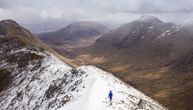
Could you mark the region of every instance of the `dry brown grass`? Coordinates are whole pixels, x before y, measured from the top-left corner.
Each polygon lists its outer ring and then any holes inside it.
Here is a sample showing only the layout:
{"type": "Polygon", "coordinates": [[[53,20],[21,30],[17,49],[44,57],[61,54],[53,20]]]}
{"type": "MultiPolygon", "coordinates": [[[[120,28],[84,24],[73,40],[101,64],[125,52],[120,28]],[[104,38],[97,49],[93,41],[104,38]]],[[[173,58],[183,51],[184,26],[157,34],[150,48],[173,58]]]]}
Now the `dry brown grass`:
{"type": "Polygon", "coordinates": [[[161,98],[168,98],[170,96],[170,92],[167,90],[162,90],[157,92],[152,96],[155,97],[158,99],[161,98]]]}
{"type": "Polygon", "coordinates": [[[97,38],[95,37],[92,37],[88,38],[82,38],[78,41],[73,42],[67,41],[66,45],[65,42],[63,46],[69,49],[73,49],[82,48],[90,46],[94,44],[97,38]]]}
{"type": "Polygon", "coordinates": [[[144,72],[139,72],[136,74],[131,75],[134,77],[132,78],[141,79],[157,79],[161,78],[164,74],[166,74],[169,69],[170,68],[165,67],[163,68],[161,68],[161,69],[157,71],[155,70],[156,71],[144,72]]]}
{"type": "Polygon", "coordinates": [[[75,64],[76,65],[80,65],[78,66],[85,64],[96,64],[97,65],[103,63],[105,61],[104,57],[97,57],[93,58],[90,54],[84,54],[80,55],[73,59],[71,59],[71,63],[75,64]]]}
{"type": "Polygon", "coordinates": [[[112,67],[111,70],[112,71],[115,73],[124,72],[128,70],[128,65],[124,65],[122,66],[112,67]]]}

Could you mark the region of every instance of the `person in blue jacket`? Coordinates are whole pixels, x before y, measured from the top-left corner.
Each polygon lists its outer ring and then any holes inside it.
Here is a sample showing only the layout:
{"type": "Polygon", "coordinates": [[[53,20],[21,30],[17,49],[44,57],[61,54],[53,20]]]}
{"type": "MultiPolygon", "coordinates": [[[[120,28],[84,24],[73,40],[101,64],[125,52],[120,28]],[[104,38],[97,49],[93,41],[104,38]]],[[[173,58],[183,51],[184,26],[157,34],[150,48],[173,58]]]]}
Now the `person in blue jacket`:
{"type": "Polygon", "coordinates": [[[112,101],[113,94],[111,90],[110,91],[108,97],[109,95],[110,104],[112,101]]]}

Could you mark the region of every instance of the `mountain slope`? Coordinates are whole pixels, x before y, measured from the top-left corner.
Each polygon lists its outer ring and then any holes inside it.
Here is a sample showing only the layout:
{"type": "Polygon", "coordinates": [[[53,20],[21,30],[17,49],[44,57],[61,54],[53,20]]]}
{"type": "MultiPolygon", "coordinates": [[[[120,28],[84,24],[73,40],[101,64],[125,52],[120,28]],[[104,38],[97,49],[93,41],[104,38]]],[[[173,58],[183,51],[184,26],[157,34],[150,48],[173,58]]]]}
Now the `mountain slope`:
{"type": "Polygon", "coordinates": [[[54,41],[58,43],[63,43],[65,40],[74,41],[78,40],[82,38],[86,38],[98,36],[106,32],[107,28],[107,27],[104,26],[104,25],[93,22],[78,22],[76,23],[70,24],[70,25],[66,27],[54,32],[44,33],[39,35],[41,39],[49,42],[50,41],[54,41]]]}
{"type": "Polygon", "coordinates": [[[41,34],[38,35],[41,40],[54,49],[60,52],[60,54],[65,54],[65,56],[71,57],[79,53],[79,50],[83,48],[87,48],[89,46],[93,45],[97,38],[98,38],[105,33],[108,29],[107,27],[99,23],[95,22],[90,22],[87,21],[83,22],[79,22],[68,25],[68,26],[61,29],[53,32],[49,32],[41,34]]]}
{"type": "Polygon", "coordinates": [[[113,62],[121,62],[122,65],[130,63],[130,69],[128,70],[131,70],[131,68],[136,69],[140,69],[153,68],[158,67],[162,65],[166,65],[168,63],[167,61],[169,56],[163,54],[168,51],[161,45],[156,46],[158,45],[157,44],[154,40],[163,33],[168,30],[174,27],[175,27],[175,25],[167,23],[165,23],[154,17],[141,17],[141,18],[134,21],[130,23],[124,25],[113,31],[106,34],[97,40],[93,47],[90,49],[93,55],[94,56],[98,54],[98,56],[103,56],[105,55],[106,59],[112,63],[113,62]],[[104,53],[101,55],[99,55],[99,53],[104,53]],[[109,50],[104,52],[103,50],[109,50]],[[154,59],[150,58],[154,57],[154,59]],[[160,49],[159,51],[157,50],[160,49]]]}
{"type": "Polygon", "coordinates": [[[189,24],[181,25],[176,25],[169,23],[165,23],[154,17],[142,17],[136,20],[106,34],[97,40],[93,47],[90,49],[93,56],[104,56],[106,60],[112,62],[110,63],[117,62],[121,62],[121,64],[129,64],[129,71],[137,69],[142,69],[155,68],[167,65],[174,62],[187,54],[193,49],[193,34],[191,30],[193,25],[189,24]]]}
{"type": "Polygon", "coordinates": [[[96,68],[92,66],[82,66],[76,69],[63,62],[63,61],[55,56],[55,53],[50,50],[38,41],[32,40],[36,38],[31,33],[23,34],[23,28],[14,22],[9,20],[5,20],[0,22],[0,33],[1,31],[0,40],[0,79],[5,79],[0,81],[0,109],[5,110],[19,109],[30,110],[34,109],[37,110],[55,110],[59,109],[64,110],[74,109],[79,106],[83,110],[89,110],[91,109],[96,110],[107,109],[118,110],[139,109],[164,110],[165,108],[160,105],[156,102],[146,96],[142,93],[125,84],[121,81],[108,73],[96,68]],[[114,94],[113,106],[108,106],[108,101],[106,98],[106,94],[108,94],[108,89],[113,90],[114,94]],[[99,92],[105,92],[98,95],[102,97],[96,97],[99,92]],[[17,26],[17,28],[13,28],[11,27],[17,26]],[[9,26],[9,28],[5,27],[9,26]],[[103,87],[103,91],[101,90],[103,87]],[[85,101],[84,103],[81,101],[85,101]]]}

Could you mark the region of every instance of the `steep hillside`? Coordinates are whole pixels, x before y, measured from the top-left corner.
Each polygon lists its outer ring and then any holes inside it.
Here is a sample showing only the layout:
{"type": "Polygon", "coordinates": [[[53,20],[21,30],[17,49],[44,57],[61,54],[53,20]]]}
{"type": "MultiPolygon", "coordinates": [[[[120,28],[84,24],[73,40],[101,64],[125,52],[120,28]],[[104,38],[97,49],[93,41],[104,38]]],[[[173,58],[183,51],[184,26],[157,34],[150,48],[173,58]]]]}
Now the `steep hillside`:
{"type": "Polygon", "coordinates": [[[32,35],[32,33],[18,25],[15,21],[9,20],[4,20],[0,22],[0,34],[6,36],[8,36],[10,38],[16,38],[26,44],[31,45],[35,45],[39,47],[41,47],[42,44],[41,44],[37,38],[32,35]]]}
{"type": "Polygon", "coordinates": [[[54,52],[50,50],[46,47],[39,41],[28,31],[21,27],[13,21],[10,20],[0,21],[0,78],[0,109],[5,110],[33,110],[31,109],[40,110],[73,110],[77,109],[82,110],[106,110],[110,109],[115,110],[142,109],[157,110],[165,110],[165,108],[142,93],[128,85],[119,80],[109,73],[103,71],[93,66],[81,66],[76,69],[67,64],[60,59],[56,57],[54,52]],[[110,89],[114,94],[112,105],[109,105],[107,96],[110,89]]]}
{"type": "Polygon", "coordinates": [[[168,59],[171,57],[167,54],[170,48],[166,47],[168,45],[159,45],[156,41],[155,43],[155,39],[171,29],[175,28],[175,25],[169,23],[165,23],[159,20],[158,18],[152,17],[143,16],[143,17],[132,22],[124,25],[113,31],[106,34],[102,37],[98,39],[92,48],[91,51],[93,55],[104,56],[106,60],[110,61],[110,63],[117,62],[121,62],[121,64],[130,64],[129,70],[131,70],[131,68],[136,69],[143,69],[159,67],[168,63],[168,59]],[[104,53],[100,55],[99,54],[99,53],[104,53]],[[104,51],[104,50],[108,50],[109,51],[104,51]]]}

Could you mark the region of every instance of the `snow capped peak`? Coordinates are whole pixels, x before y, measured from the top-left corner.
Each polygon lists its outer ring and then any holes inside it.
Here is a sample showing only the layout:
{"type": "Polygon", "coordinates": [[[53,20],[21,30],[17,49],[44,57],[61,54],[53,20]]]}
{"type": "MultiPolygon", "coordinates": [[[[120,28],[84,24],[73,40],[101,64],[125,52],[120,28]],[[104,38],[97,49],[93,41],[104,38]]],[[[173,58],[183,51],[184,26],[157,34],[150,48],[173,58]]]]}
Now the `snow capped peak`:
{"type": "Polygon", "coordinates": [[[144,15],[142,16],[138,19],[137,20],[137,21],[144,22],[163,22],[161,20],[156,17],[148,15],[144,15]]]}
{"type": "Polygon", "coordinates": [[[143,17],[142,15],[140,19],[143,20],[152,20],[159,19],[153,16],[147,15],[143,15],[143,17]]]}

